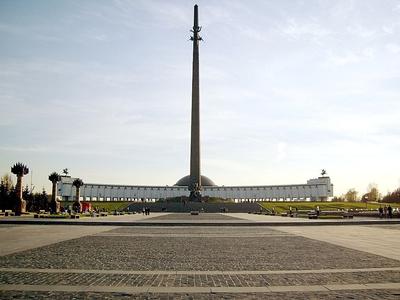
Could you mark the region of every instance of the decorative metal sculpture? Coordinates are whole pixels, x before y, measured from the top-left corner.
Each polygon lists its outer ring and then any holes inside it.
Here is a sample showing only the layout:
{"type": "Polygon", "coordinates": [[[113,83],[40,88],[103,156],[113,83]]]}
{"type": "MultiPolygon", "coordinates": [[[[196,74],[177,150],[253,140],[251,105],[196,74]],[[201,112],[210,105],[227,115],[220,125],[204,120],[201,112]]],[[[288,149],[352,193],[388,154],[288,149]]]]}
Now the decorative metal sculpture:
{"type": "Polygon", "coordinates": [[[17,203],[15,203],[15,213],[16,215],[20,215],[25,212],[26,212],[26,202],[23,198],[22,189],[22,178],[29,173],[29,168],[25,165],[22,163],[18,162],[11,167],[11,172],[17,176],[16,192],[17,198],[17,203]]]}
{"type": "Polygon", "coordinates": [[[76,196],[75,201],[73,205],[73,210],[77,213],[81,213],[82,211],[82,205],[80,201],[80,187],[84,185],[83,181],[79,178],[75,179],[72,184],[75,186],[76,190],[76,196]]]}
{"type": "Polygon", "coordinates": [[[59,174],[57,172],[53,172],[49,175],[48,179],[52,182],[52,195],[51,199],[50,208],[52,212],[58,214],[60,211],[60,204],[57,200],[57,182],[61,179],[59,174]]]}

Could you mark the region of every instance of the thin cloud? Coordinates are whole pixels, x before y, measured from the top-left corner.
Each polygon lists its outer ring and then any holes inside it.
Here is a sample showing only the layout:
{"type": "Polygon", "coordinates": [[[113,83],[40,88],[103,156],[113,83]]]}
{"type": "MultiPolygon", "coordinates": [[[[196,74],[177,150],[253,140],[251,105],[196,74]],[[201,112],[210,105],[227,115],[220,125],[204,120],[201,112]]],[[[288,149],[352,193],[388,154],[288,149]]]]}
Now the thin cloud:
{"type": "Polygon", "coordinates": [[[287,20],[287,24],[282,27],[281,32],[288,37],[292,39],[296,39],[297,40],[303,38],[319,40],[319,39],[324,38],[332,34],[331,31],[323,27],[319,24],[315,22],[300,22],[291,18],[287,20]]]}

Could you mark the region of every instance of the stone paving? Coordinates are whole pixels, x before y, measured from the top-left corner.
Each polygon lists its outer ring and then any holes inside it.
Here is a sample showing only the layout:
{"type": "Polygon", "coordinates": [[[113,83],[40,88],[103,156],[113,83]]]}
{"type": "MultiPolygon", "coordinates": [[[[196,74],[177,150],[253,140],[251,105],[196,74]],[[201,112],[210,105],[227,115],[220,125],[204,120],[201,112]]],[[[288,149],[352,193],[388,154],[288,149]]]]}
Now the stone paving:
{"type": "Polygon", "coordinates": [[[377,300],[385,300],[400,299],[400,291],[388,290],[371,290],[365,291],[353,290],[347,291],[321,292],[302,292],[282,293],[278,292],[274,293],[223,293],[225,294],[215,293],[194,294],[186,293],[171,293],[161,294],[143,293],[133,294],[120,292],[120,293],[77,292],[73,293],[69,292],[43,292],[21,291],[0,291],[0,298],[5,300],[18,299],[58,299],[62,300],[79,299],[111,299],[116,300],[121,299],[150,300],[161,299],[165,300],[176,299],[182,300],[229,299],[241,299],[246,300],[265,299],[276,300],[289,299],[293,300],[316,299],[336,300],[341,299],[354,299],[377,300]]]}
{"type": "MultiPolygon", "coordinates": [[[[337,268],[378,267],[390,267],[399,266],[398,261],[367,253],[363,253],[350,249],[297,236],[277,237],[273,236],[257,238],[243,236],[239,238],[224,237],[222,233],[220,237],[166,237],[88,236],[5,256],[0,257],[0,267],[54,268],[75,269],[81,268],[83,261],[85,268],[91,269],[128,270],[279,270],[337,268]]],[[[114,233],[120,229],[114,229],[114,233]]]]}
{"type": "Polygon", "coordinates": [[[242,218],[235,217],[231,215],[220,214],[214,213],[201,213],[198,215],[192,215],[188,213],[168,213],[168,214],[151,217],[153,215],[150,215],[151,219],[146,219],[146,221],[172,220],[198,221],[199,220],[203,221],[205,220],[209,221],[226,220],[238,220],[242,218]]]}
{"type": "Polygon", "coordinates": [[[322,274],[320,273],[298,274],[293,273],[279,274],[156,274],[134,274],[80,273],[56,273],[34,272],[16,272],[2,271],[0,275],[0,284],[62,285],[115,286],[124,286],[141,287],[145,286],[158,287],[253,287],[276,286],[292,286],[294,285],[301,286],[317,285],[358,284],[361,280],[364,284],[369,283],[375,283],[400,282],[400,270],[390,271],[376,271],[365,273],[361,272],[329,273],[322,274]]]}
{"type": "MultiPolygon", "coordinates": [[[[308,238],[294,231],[282,230],[278,227],[220,227],[216,226],[202,227],[111,227],[78,235],[73,231],[80,231],[79,226],[48,226],[44,230],[50,230],[62,227],[71,233],[64,235],[65,239],[31,249],[22,247],[23,251],[16,250],[12,253],[0,256],[0,299],[198,299],[400,299],[400,260],[350,248],[314,238],[308,238]]],[[[211,214],[203,216],[209,220],[229,217],[222,214],[211,214]]],[[[187,214],[176,216],[169,214],[169,218],[189,219],[193,216],[187,214]]],[[[367,231],[376,232],[376,227],[364,226],[355,227],[367,231]]],[[[0,226],[0,234],[5,234],[7,228],[0,226]]],[[[389,232],[397,233],[397,229],[389,228],[389,232]]],[[[20,227],[28,233],[25,225],[20,227]]],[[[6,236],[0,235],[3,240],[6,236]]]]}

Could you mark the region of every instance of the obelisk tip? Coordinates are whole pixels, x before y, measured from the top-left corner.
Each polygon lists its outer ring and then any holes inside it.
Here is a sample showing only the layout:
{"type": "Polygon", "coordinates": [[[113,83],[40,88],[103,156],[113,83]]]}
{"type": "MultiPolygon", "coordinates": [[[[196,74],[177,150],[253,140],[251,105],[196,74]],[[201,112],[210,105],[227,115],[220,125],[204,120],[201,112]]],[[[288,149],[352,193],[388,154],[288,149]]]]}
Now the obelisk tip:
{"type": "Polygon", "coordinates": [[[194,27],[197,27],[198,25],[198,6],[196,3],[194,6],[194,27]]]}

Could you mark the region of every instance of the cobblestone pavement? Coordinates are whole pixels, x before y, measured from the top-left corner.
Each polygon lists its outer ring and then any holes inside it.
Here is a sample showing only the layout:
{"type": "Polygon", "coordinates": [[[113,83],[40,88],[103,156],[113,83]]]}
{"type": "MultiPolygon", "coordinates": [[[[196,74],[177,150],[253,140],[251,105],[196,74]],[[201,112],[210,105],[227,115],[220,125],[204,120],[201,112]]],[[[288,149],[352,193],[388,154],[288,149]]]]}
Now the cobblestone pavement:
{"type": "Polygon", "coordinates": [[[367,253],[363,253],[346,248],[297,236],[281,237],[274,236],[257,238],[239,237],[235,238],[227,237],[219,237],[149,237],[89,236],[0,257],[0,267],[53,268],[78,269],[83,267],[87,269],[132,270],[283,270],[300,269],[392,267],[400,265],[398,261],[367,253]]]}
{"type": "Polygon", "coordinates": [[[199,299],[400,299],[400,261],[304,237],[267,227],[122,227],[0,257],[0,299],[199,299]]]}
{"type": "Polygon", "coordinates": [[[22,284],[45,285],[72,285],[105,286],[126,286],[141,287],[145,286],[160,287],[259,287],[268,286],[319,285],[346,284],[373,283],[400,282],[400,271],[377,271],[365,273],[359,272],[316,274],[247,274],[156,274],[149,275],[143,274],[107,274],[85,273],[56,273],[34,272],[13,272],[3,271],[0,275],[0,284],[22,284]]]}
{"type": "Polygon", "coordinates": [[[0,298],[5,300],[12,299],[58,299],[62,300],[79,299],[110,299],[114,300],[121,299],[151,300],[160,299],[167,300],[171,299],[188,300],[192,300],[240,299],[246,300],[263,299],[276,300],[289,299],[293,300],[316,299],[336,300],[341,299],[387,300],[400,299],[400,290],[387,290],[389,291],[377,290],[360,291],[358,290],[353,291],[318,292],[313,293],[307,292],[279,293],[237,293],[211,294],[213,293],[199,294],[184,293],[154,294],[149,293],[141,294],[117,293],[76,292],[78,293],[58,292],[34,292],[12,291],[0,291],[0,298]]]}
{"type": "MultiPolygon", "coordinates": [[[[133,234],[139,234],[143,233],[150,234],[188,234],[195,235],[218,234],[219,236],[232,235],[236,235],[244,237],[255,234],[262,235],[264,234],[269,235],[281,235],[287,233],[268,227],[240,227],[239,229],[235,227],[223,227],[223,228],[216,226],[212,227],[206,226],[190,227],[192,226],[180,227],[169,226],[139,227],[130,227],[120,227],[119,228],[107,231],[107,233],[113,233],[122,234],[126,233],[133,234]]],[[[294,234],[288,234],[292,236],[294,234]]]]}
{"type": "Polygon", "coordinates": [[[164,215],[163,215],[150,218],[151,219],[146,219],[146,221],[152,220],[150,221],[169,220],[183,220],[188,221],[197,220],[206,221],[210,220],[214,221],[223,220],[238,220],[241,218],[238,218],[222,214],[212,213],[202,213],[198,215],[192,215],[189,213],[172,213],[164,215]]]}

